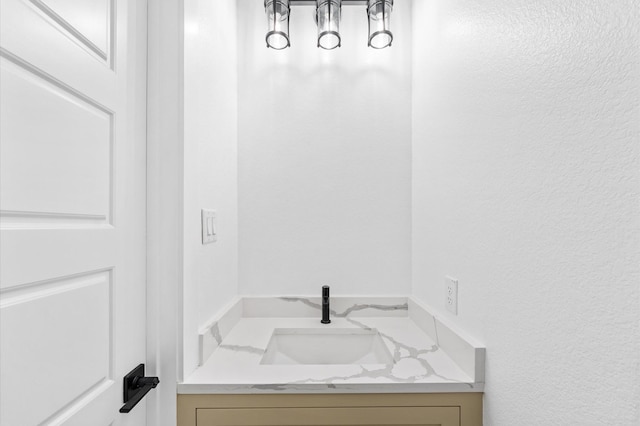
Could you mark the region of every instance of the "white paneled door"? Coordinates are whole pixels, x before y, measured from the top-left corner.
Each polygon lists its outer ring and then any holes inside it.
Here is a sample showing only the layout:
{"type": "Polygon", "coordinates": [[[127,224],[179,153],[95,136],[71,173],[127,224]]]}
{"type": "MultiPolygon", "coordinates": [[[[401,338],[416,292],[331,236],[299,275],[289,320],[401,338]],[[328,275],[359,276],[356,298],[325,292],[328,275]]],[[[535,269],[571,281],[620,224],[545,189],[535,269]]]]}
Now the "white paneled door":
{"type": "Polygon", "coordinates": [[[122,377],[137,364],[145,362],[145,317],[146,283],[145,260],[146,191],[145,172],[146,0],[0,0],[0,276],[0,422],[1,426],[64,425],[96,426],[145,424],[145,401],[128,414],[119,414],[122,403],[122,377]]]}

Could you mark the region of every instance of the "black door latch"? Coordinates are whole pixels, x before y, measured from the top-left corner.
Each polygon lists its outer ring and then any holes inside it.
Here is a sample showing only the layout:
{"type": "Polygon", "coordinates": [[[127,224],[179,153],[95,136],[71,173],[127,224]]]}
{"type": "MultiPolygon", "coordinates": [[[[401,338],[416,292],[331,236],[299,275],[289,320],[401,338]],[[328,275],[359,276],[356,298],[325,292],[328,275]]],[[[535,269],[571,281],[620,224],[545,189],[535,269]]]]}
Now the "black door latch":
{"type": "Polygon", "coordinates": [[[125,405],[119,410],[122,413],[129,413],[151,389],[155,388],[159,383],[158,377],[144,377],[145,369],[144,364],[140,364],[125,376],[123,382],[123,397],[125,405]]]}

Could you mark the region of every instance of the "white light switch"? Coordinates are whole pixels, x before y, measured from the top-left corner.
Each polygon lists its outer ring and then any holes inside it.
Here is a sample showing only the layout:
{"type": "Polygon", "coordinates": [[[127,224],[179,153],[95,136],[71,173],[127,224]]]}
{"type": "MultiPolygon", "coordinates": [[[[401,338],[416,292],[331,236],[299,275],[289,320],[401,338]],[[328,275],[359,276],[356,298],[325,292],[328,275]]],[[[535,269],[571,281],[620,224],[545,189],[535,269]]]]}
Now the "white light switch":
{"type": "Polygon", "coordinates": [[[202,244],[212,243],[217,241],[216,226],[216,212],[213,210],[202,209],[201,213],[202,225],[202,244]]]}

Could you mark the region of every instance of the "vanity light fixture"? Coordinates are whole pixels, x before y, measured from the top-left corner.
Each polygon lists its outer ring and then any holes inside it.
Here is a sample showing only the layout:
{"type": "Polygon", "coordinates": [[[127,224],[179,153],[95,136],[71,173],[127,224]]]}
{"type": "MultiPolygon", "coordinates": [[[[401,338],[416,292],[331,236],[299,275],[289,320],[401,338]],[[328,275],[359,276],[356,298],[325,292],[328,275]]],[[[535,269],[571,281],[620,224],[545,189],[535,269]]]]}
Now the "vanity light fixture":
{"type": "Polygon", "coordinates": [[[280,50],[290,47],[289,34],[289,19],[291,6],[316,6],[315,18],[318,30],[317,47],[330,50],[341,46],[341,39],[339,31],[342,5],[353,5],[366,6],[369,27],[368,46],[377,49],[385,48],[391,45],[393,38],[390,28],[390,17],[393,6],[393,0],[264,0],[264,4],[268,23],[268,31],[266,37],[267,47],[280,50]]]}
{"type": "Polygon", "coordinates": [[[268,23],[268,31],[266,37],[267,48],[268,47],[278,50],[284,49],[290,46],[289,35],[289,15],[290,13],[289,0],[265,0],[264,4],[268,23]]]}
{"type": "Polygon", "coordinates": [[[341,0],[317,0],[316,17],[318,32],[317,46],[327,50],[331,50],[341,46],[341,38],[339,32],[339,26],[341,15],[341,0]]]}
{"type": "Polygon", "coordinates": [[[367,9],[369,28],[368,46],[377,49],[381,49],[392,45],[393,35],[389,29],[390,25],[390,16],[393,6],[393,0],[369,0],[367,9]]]}

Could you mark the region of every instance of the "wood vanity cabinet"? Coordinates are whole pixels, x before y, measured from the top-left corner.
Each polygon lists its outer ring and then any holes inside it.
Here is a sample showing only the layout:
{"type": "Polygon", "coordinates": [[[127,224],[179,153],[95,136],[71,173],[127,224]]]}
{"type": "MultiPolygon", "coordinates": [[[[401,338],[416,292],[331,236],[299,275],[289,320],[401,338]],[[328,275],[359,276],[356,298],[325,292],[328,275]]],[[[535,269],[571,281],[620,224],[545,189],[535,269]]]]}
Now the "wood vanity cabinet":
{"type": "Polygon", "coordinates": [[[327,426],[331,425],[392,426],[398,425],[443,426],[482,426],[482,393],[442,393],[440,394],[306,394],[284,395],[230,395],[182,394],[178,395],[178,426],[327,426]]]}

